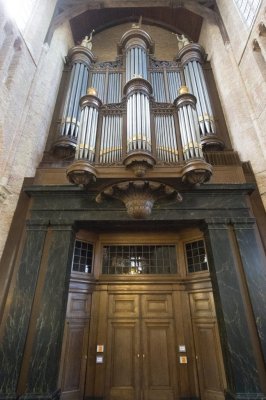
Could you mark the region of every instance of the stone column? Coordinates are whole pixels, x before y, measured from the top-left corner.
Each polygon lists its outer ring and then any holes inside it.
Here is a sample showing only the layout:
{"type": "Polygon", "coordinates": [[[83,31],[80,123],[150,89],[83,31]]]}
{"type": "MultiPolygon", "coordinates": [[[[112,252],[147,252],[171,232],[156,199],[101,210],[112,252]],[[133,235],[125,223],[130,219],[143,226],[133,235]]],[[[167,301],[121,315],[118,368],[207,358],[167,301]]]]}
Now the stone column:
{"type": "MultiPolygon", "coordinates": [[[[234,231],[230,220],[214,219],[208,220],[205,233],[207,249],[215,299],[217,315],[219,326],[225,366],[227,377],[228,389],[226,395],[226,399],[250,399],[265,399],[261,391],[257,366],[256,350],[254,347],[254,340],[251,326],[252,322],[249,318],[247,312],[248,293],[246,293],[241,274],[237,247],[235,241],[234,231]]],[[[247,248],[246,253],[253,252],[252,249],[247,248]]]]}
{"type": "Polygon", "coordinates": [[[245,219],[233,219],[232,221],[235,234],[242,262],[242,264],[248,289],[254,315],[257,330],[264,358],[264,361],[266,365],[266,316],[265,312],[266,296],[266,260],[263,248],[257,233],[256,228],[255,220],[251,218],[247,218],[245,219]]]}
{"type": "Polygon", "coordinates": [[[21,376],[21,394],[20,399],[55,399],[59,398],[60,390],[57,385],[63,335],[64,324],[66,313],[67,298],[72,260],[74,241],[74,234],[72,225],[70,223],[58,222],[51,224],[48,231],[39,281],[37,287],[34,300],[32,318],[25,350],[23,376],[21,376]]]}
{"type": "Polygon", "coordinates": [[[24,348],[26,341],[34,297],[35,290],[37,282],[48,225],[39,221],[37,223],[30,221],[27,226],[27,233],[18,271],[13,283],[14,287],[12,294],[9,295],[3,319],[0,339],[0,399],[17,399],[16,392],[23,359],[24,348]]]}

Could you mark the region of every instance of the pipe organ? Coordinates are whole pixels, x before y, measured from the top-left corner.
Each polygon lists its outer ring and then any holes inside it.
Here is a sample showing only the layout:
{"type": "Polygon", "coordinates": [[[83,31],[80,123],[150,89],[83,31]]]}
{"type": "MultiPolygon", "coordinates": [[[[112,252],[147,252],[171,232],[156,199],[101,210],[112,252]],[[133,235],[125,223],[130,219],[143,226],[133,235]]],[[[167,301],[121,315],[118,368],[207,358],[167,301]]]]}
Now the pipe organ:
{"type": "Polygon", "coordinates": [[[148,81],[142,79],[136,78],[129,82],[125,87],[125,93],[127,97],[127,153],[134,151],[146,151],[151,152],[151,137],[150,114],[149,97],[152,91],[152,88],[148,81]]]}
{"type": "Polygon", "coordinates": [[[96,96],[97,92],[92,88],[88,88],[88,94],[80,99],[81,114],[80,129],[75,154],[75,160],[67,171],[67,176],[72,183],[86,186],[96,176],[96,172],[93,166],[95,159],[95,150],[98,119],[99,109],[102,104],[99,98],[96,96]]]}
{"type": "Polygon", "coordinates": [[[86,94],[88,85],[89,76],[89,72],[91,64],[95,59],[91,51],[87,48],[81,45],[80,46],[76,46],[71,49],[68,55],[68,59],[70,63],[71,72],[64,101],[58,135],[56,142],[54,144],[54,148],[55,152],[60,151],[60,148],[75,148],[76,142],[78,135],[80,123],[80,117],[81,111],[79,105],[80,98],[86,94]]]}
{"type": "Polygon", "coordinates": [[[220,138],[217,137],[217,128],[214,119],[214,115],[208,91],[205,79],[203,72],[202,65],[206,57],[204,49],[198,44],[192,43],[182,48],[178,54],[178,58],[183,66],[185,82],[190,92],[197,98],[196,107],[202,141],[202,145],[208,147],[217,147],[218,149],[223,148],[223,143],[220,138]]]}
{"type": "MultiPolygon", "coordinates": [[[[148,171],[163,165],[175,166],[179,169],[182,180],[191,183],[201,183],[209,179],[212,173],[212,168],[204,159],[203,150],[219,150],[223,148],[223,141],[218,137],[212,106],[205,79],[202,65],[205,59],[205,53],[200,45],[193,43],[186,44],[178,53],[175,61],[161,61],[153,58],[154,44],[150,36],[143,30],[138,27],[133,27],[122,36],[118,46],[118,56],[116,61],[96,63],[91,51],[81,46],[73,47],[68,58],[73,59],[68,89],[66,94],[60,128],[61,136],[69,139],[71,146],[76,147],[74,166],[69,168],[67,173],[70,181],[77,183],[83,182],[81,167],[85,168],[85,182],[89,182],[97,176],[97,170],[102,166],[113,164],[130,169],[136,177],[144,177],[148,171]],[[82,109],[78,111],[77,102],[88,86],[97,91],[97,97],[88,95],[83,97],[80,103],[82,109]],[[188,88],[188,92],[177,93],[185,84],[188,88]],[[70,113],[72,120],[66,119],[70,113]],[[78,179],[73,178],[76,173],[78,179]]],[[[57,141],[56,145],[66,146],[66,142],[57,141]]]]}

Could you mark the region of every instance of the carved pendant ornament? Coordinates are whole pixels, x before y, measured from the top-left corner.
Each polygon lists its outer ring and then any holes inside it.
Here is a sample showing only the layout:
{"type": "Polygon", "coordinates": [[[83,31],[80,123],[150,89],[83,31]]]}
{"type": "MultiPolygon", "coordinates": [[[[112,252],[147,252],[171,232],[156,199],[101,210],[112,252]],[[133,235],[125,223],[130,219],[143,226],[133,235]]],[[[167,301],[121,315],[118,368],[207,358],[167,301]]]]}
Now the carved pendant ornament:
{"type": "Polygon", "coordinates": [[[176,191],[176,189],[171,186],[163,184],[159,182],[143,181],[138,180],[136,181],[129,181],[111,185],[104,190],[96,197],[96,201],[100,203],[106,199],[117,199],[123,202],[126,207],[128,215],[136,219],[143,219],[148,217],[151,213],[155,201],[166,197],[175,196],[176,201],[180,202],[182,201],[182,197],[180,193],[176,191]]]}

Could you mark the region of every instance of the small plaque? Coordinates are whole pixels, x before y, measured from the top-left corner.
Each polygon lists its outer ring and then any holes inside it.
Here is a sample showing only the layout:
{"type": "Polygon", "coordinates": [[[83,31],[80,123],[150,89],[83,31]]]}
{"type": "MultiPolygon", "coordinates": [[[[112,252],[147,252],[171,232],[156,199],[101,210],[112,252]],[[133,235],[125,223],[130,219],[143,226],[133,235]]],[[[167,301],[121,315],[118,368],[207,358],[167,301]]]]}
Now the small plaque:
{"type": "Polygon", "coordinates": [[[97,345],[96,352],[99,353],[103,353],[104,351],[104,345],[97,345]]]}
{"type": "Polygon", "coordinates": [[[179,345],[179,352],[183,352],[182,353],[186,352],[186,346],[184,345],[179,345]]]}
{"type": "Polygon", "coordinates": [[[96,358],[96,364],[102,364],[104,359],[102,355],[97,355],[96,358]]]}
{"type": "Polygon", "coordinates": [[[187,356],[180,356],[179,359],[180,364],[187,364],[187,356]]]}

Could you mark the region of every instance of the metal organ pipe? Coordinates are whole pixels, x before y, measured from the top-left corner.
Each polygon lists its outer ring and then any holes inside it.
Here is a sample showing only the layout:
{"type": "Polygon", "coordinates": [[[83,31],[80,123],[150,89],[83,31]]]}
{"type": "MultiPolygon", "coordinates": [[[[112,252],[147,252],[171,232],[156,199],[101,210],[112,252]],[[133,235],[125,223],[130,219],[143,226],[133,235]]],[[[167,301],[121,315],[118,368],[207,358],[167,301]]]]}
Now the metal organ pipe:
{"type": "Polygon", "coordinates": [[[96,90],[93,88],[89,88],[87,94],[80,99],[81,115],[80,133],[78,137],[74,162],[66,169],[67,176],[70,182],[83,186],[87,186],[90,182],[96,178],[97,172],[94,166],[95,158],[95,148],[99,109],[102,104],[100,99],[96,95],[96,90]]]}
{"type": "Polygon", "coordinates": [[[212,172],[212,167],[204,159],[201,144],[199,126],[196,117],[196,97],[188,92],[188,88],[184,86],[181,86],[180,91],[180,95],[175,99],[174,103],[178,111],[178,116],[181,135],[181,140],[183,149],[183,153],[186,164],[185,165],[182,172],[182,179],[190,183],[202,183],[210,179],[212,172]]]}
{"type": "Polygon", "coordinates": [[[145,41],[141,38],[134,38],[130,37],[125,45],[126,51],[126,82],[127,82],[136,77],[141,77],[147,79],[148,75],[147,66],[147,48],[146,37],[147,35],[145,31],[145,41]]]}
{"type": "Polygon", "coordinates": [[[121,159],[122,151],[122,115],[110,115],[112,114],[103,116],[102,133],[101,133],[100,156],[100,163],[113,163],[118,161],[121,159]]]}
{"type": "Polygon", "coordinates": [[[81,112],[81,133],[78,138],[77,146],[75,156],[75,160],[85,160],[92,164],[95,160],[95,149],[96,137],[98,118],[98,112],[99,108],[102,104],[100,100],[96,95],[95,89],[90,88],[87,95],[82,97],[80,100],[81,112]]]}
{"type": "Polygon", "coordinates": [[[137,27],[126,32],[123,36],[118,46],[122,54],[125,54],[126,62],[126,83],[123,90],[127,103],[127,150],[126,155],[123,161],[125,166],[132,169],[135,175],[139,177],[145,175],[147,168],[151,168],[155,164],[155,160],[151,153],[152,149],[151,144],[150,105],[149,104],[152,91],[152,85],[147,81],[148,75],[147,60],[149,51],[153,52],[153,44],[149,35],[144,31],[137,27]]]}
{"type": "Polygon", "coordinates": [[[68,57],[71,67],[70,77],[64,102],[61,119],[59,134],[53,146],[55,151],[62,149],[75,149],[80,123],[80,113],[79,102],[80,98],[86,94],[88,82],[90,65],[95,59],[91,51],[82,45],[73,47],[69,52],[68,57]]]}
{"type": "Polygon", "coordinates": [[[201,142],[203,147],[209,148],[211,150],[221,150],[224,146],[223,142],[217,135],[217,130],[215,125],[212,106],[203,71],[202,65],[206,57],[204,49],[198,43],[190,43],[181,49],[178,54],[178,58],[184,68],[185,81],[191,93],[196,97],[197,101],[196,107],[198,120],[200,128],[201,142]]]}
{"type": "Polygon", "coordinates": [[[180,72],[173,71],[167,72],[168,84],[169,91],[170,97],[170,101],[172,102],[175,100],[176,96],[176,89],[183,85],[182,84],[180,74],[180,72]]]}

